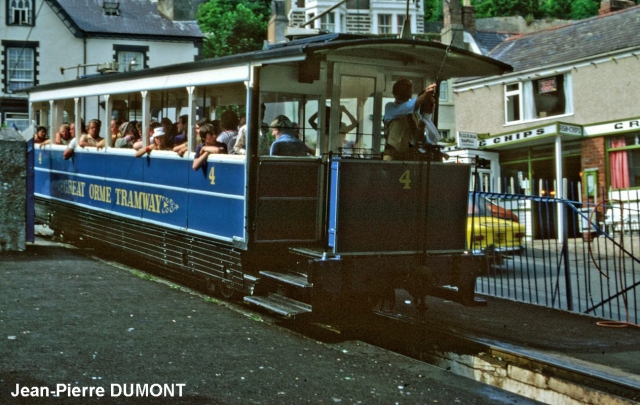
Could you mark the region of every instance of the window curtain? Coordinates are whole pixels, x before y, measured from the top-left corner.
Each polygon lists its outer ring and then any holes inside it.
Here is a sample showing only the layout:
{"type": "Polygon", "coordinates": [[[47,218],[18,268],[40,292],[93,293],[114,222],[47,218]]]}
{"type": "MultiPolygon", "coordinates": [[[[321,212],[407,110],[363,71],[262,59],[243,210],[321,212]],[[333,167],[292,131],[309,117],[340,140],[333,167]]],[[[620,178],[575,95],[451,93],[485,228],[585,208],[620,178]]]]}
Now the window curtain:
{"type": "Polygon", "coordinates": [[[565,109],[564,113],[569,114],[573,113],[573,107],[572,88],[572,84],[571,75],[565,73],[564,78],[564,87],[565,105],[565,109]]]}
{"type": "Polygon", "coordinates": [[[524,117],[522,118],[526,121],[531,120],[537,118],[537,114],[534,96],[533,87],[533,81],[527,81],[523,83],[523,110],[524,117]]]}
{"type": "MultiPolygon", "coordinates": [[[[611,187],[615,189],[625,189],[630,187],[628,158],[627,151],[614,151],[609,154],[610,160],[610,169],[611,187]]],[[[626,146],[625,139],[623,137],[611,139],[610,144],[610,148],[621,148],[626,146]]]]}

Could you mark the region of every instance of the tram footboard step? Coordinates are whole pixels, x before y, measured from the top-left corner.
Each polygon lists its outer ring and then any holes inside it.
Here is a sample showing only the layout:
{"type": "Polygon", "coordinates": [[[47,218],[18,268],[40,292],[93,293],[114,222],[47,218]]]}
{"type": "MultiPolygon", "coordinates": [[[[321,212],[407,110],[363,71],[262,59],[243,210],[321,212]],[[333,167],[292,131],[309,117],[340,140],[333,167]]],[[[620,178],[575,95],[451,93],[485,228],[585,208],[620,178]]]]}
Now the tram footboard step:
{"type": "Polygon", "coordinates": [[[260,271],[260,275],[264,277],[273,279],[285,284],[294,285],[292,286],[303,288],[309,288],[313,286],[310,284],[305,276],[298,275],[286,273],[282,273],[267,271],[260,271]]]}
{"type": "Polygon", "coordinates": [[[271,294],[268,296],[245,296],[244,301],[251,304],[259,306],[278,314],[286,317],[293,318],[300,315],[311,313],[312,309],[310,305],[302,302],[285,297],[279,294],[271,294]]]}

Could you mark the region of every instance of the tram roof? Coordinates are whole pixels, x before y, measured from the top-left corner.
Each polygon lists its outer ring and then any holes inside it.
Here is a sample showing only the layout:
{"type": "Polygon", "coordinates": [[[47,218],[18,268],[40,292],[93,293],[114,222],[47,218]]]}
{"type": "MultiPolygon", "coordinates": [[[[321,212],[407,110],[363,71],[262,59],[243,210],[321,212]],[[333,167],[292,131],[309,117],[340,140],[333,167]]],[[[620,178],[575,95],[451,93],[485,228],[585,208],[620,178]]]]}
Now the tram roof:
{"type": "MultiPolygon", "coordinates": [[[[97,75],[69,81],[53,83],[37,86],[23,90],[30,94],[77,87],[97,86],[122,81],[143,80],[159,76],[173,76],[173,80],[165,82],[177,87],[181,85],[178,75],[186,75],[211,69],[238,68],[242,71],[240,75],[246,74],[248,79],[250,65],[273,64],[304,61],[312,55],[322,57],[330,55],[361,60],[385,60],[393,62],[401,62],[406,65],[419,65],[434,77],[439,71],[438,80],[445,80],[457,77],[472,77],[500,75],[512,71],[512,67],[502,62],[464,50],[434,42],[419,40],[379,38],[335,34],[320,36],[273,45],[264,50],[179,64],[162,66],[138,71],[97,75]]],[[[201,85],[196,82],[190,82],[185,85],[201,85]]]]}

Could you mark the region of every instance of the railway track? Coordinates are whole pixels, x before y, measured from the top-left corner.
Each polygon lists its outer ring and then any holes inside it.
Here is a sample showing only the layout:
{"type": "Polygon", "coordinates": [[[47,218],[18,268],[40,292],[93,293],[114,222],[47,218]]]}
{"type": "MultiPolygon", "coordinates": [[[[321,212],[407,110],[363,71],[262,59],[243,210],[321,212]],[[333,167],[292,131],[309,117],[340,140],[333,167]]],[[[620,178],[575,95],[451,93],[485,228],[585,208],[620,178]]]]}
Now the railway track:
{"type": "Polygon", "coordinates": [[[348,339],[357,339],[387,349],[450,371],[454,374],[464,376],[547,404],[638,404],[640,400],[640,379],[634,379],[620,370],[571,358],[565,355],[522,347],[497,340],[439,327],[423,320],[400,314],[376,310],[372,316],[346,328],[318,325],[330,329],[348,339]]]}

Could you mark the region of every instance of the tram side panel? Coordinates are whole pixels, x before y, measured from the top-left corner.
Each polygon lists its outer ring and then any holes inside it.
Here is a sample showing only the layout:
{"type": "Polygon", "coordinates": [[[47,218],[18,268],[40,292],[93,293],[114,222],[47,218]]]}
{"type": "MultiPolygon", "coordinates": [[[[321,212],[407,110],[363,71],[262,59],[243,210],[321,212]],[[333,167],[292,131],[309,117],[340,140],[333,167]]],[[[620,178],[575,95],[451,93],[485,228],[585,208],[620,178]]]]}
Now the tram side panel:
{"type": "Polygon", "coordinates": [[[428,165],[424,162],[343,161],[333,161],[332,170],[329,222],[329,245],[340,259],[332,263],[317,262],[318,267],[313,273],[317,285],[342,294],[365,293],[385,297],[392,288],[405,288],[417,297],[428,295],[442,295],[443,286],[456,286],[458,293],[445,297],[466,304],[473,304],[475,278],[481,273],[483,261],[464,251],[467,208],[467,188],[470,172],[469,165],[444,165],[436,163],[428,165]]]}
{"type": "Polygon", "coordinates": [[[265,159],[261,161],[258,170],[258,200],[256,206],[256,220],[254,228],[256,243],[287,246],[306,245],[317,243],[321,238],[322,211],[321,206],[321,180],[322,166],[320,160],[276,158],[272,160],[265,159]]]}
{"type": "MultiPolygon", "coordinates": [[[[196,172],[188,168],[188,180],[182,186],[189,189],[188,202],[188,228],[199,233],[210,234],[229,240],[236,239],[245,240],[244,230],[245,212],[244,194],[245,188],[245,165],[244,160],[237,160],[226,162],[210,160],[196,172]]],[[[189,166],[193,163],[189,161],[189,166]]]]}
{"type": "Polygon", "coordinates": [[[336,254],[389,252],[462,251],[465,246],[465,231],[467,210],[466,187],[469,177],[469,167],[465,165],[426,164],[419,162],[403,162],[391,163],[379,161],[362,162],[345,160],[333,162],[330,209],[329,244],[336,254]]]}

